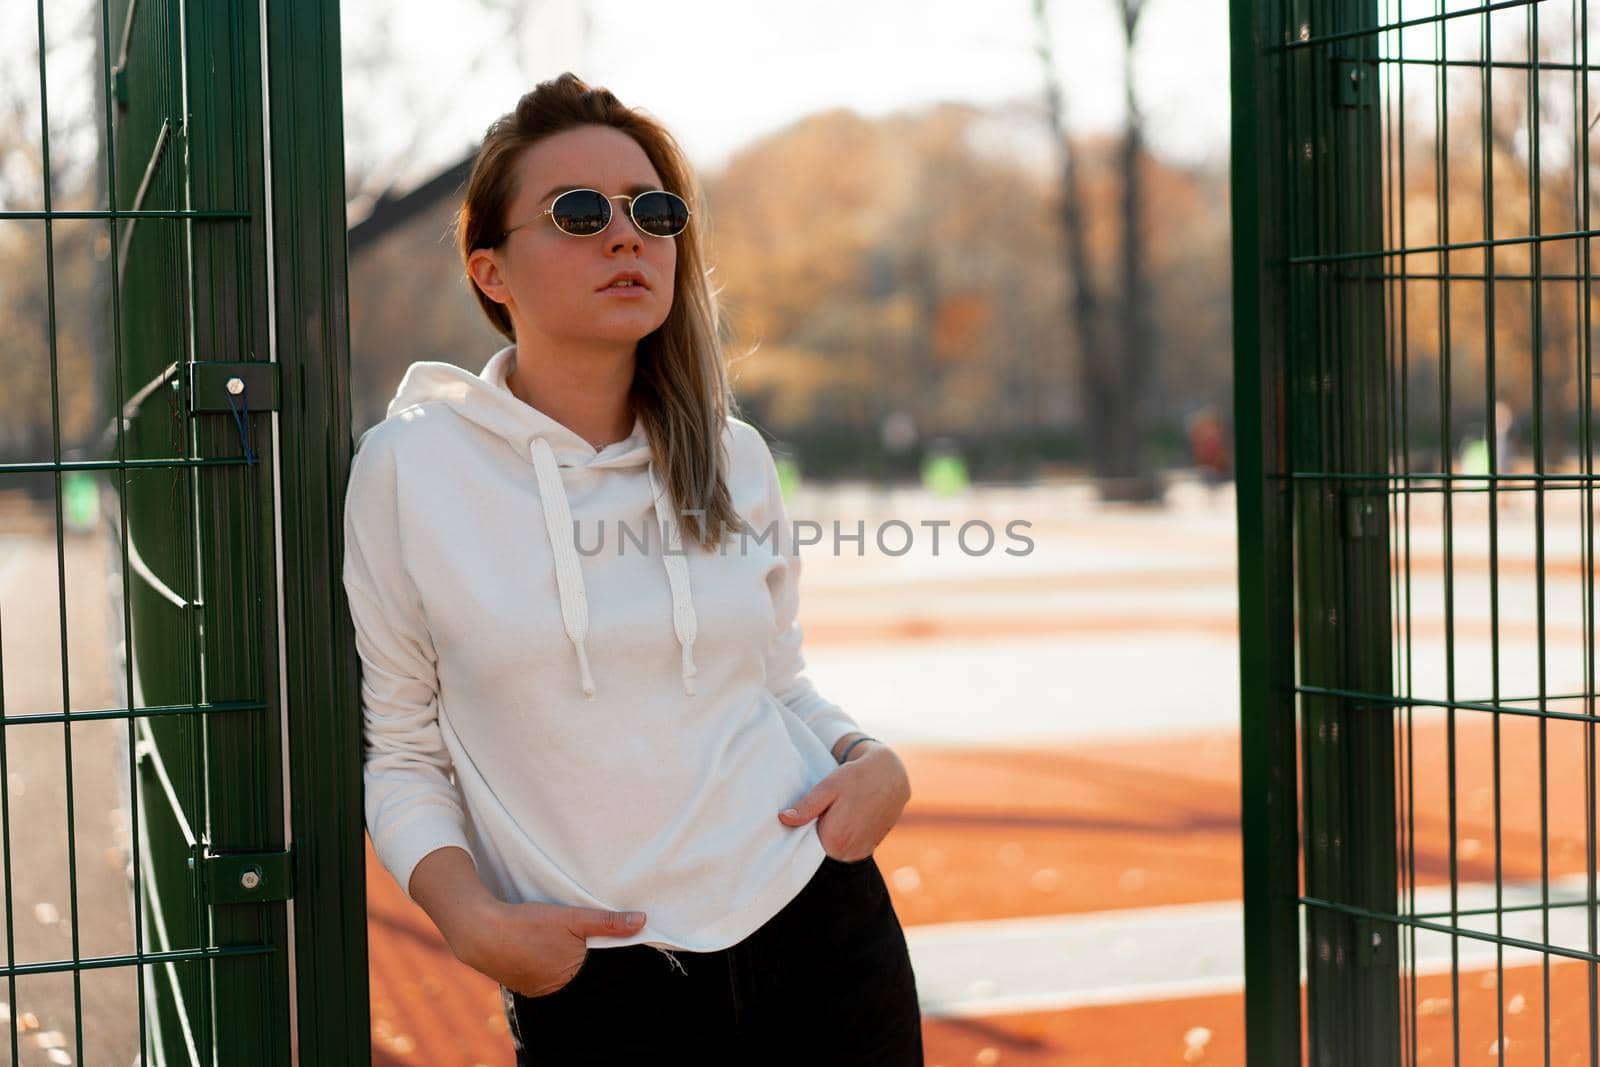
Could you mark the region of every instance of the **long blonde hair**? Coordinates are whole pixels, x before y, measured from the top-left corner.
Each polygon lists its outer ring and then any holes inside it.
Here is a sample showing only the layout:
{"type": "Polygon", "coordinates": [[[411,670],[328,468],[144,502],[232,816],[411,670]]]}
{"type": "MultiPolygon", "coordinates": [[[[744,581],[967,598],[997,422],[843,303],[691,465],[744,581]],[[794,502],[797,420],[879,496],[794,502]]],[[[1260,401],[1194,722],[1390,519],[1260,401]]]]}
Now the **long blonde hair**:
{"type": "MultiPolygon", "coordinates": [[[[672,306],[664,323],[638,342],[630,399],[642,422],[678,514],[689,511],[682,525],[684,537],[712,550],[721,543],[723,533],[741,529],[743,522],[733,507],[726,483],[726,461],[720,444],[728,416],[739,412],[729,386],[720,336],[716,294],[709,284],[704,197],[697,179],[675,138],[647,112],[624,106],[607,88],[590,86],[568,71],[522,95],[514,109],[491,123],[474,162],[456,222],[457,243],[464,267],[473,250],[497,246],[508,223],[506,214],[518,190],[516,163],[524,150],[545,137],[584,124],[601,124],[622,130],[641,146],[667,188],[690,204],[692,224],[677,237],[677,265],[672,306]]],[[[505,306],[489,298],[467,274],[468,283],[493,327],[515,343],[514,325],[505,306]]]]}

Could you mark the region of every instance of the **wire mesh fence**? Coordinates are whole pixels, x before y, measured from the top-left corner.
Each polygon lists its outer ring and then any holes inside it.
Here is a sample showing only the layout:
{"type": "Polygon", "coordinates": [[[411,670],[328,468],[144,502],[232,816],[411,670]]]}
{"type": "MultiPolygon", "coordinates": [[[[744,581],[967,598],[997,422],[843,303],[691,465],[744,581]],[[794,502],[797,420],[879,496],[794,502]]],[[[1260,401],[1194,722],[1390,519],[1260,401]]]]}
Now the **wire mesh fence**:
{"type": "Polygon", "coordinates": [[[1241,434],[1241,592],[1245,729],[1248,1024],[1252,1064],[1600,1063],[1600,956],[1596,925],[1595,578],[1590,156],[1600,94],[1594,94],[1587,4],[1373,1],[1235,4],[1236,196],[1240,256],[1239,424],[1253,414],[1262,433],[1241,434]]]}
{"type": "Polygon", "coordinates": [[[12,1062],[211,1062],[222,1050],[220,1018],[262,1041],[260,1018],[273,1009],[262,989],[287,986],[270,916],[248,942],[229,937],[207,905],[214,844],[243,833],[237,812],[222,811],[217,773],[254,789],[245,815],[266,841],[283,839],[282,801],[260,785],[281,776],[281,747],[266,701],[260,652],[276,645],[260,605],[272,600],[262,564],[259,476],[241,453],[247,422],[228,432],[200,417],[194,370],[209,350],[239,351],[245,301],[217,300],[209,286],[248,257],[250,215],[234,192],[247,172],[201,147],[219,127],[204,125],[218,103],[243,116],[242,100],[188,100],[183,61],[202,27],[181,23],[179,5],[120,3],[103,6],[97,44],[99,101],[80,91],[64,97],[80,114],[53,113],[51,59],[63,53],[51,35],[80,30],[37,6],[38,136],[25,146],[40,162],[36,202],[14,192],[2,223],[13,231],[9,251],[43,267],[34,343],[11,350],[39,388],[30,433],[0,467],[0,491],[21,523],[7,540],[7,583],[0,590],[0,709],[6,726],[0,752],[0,827],[5,840],[6,984],[12,1062]],[[100,149],[78,182],[57,181],[51,142],[87,125],[100,149]],[[118,831],[116,840],[85,854],[83,824],[118,831]],[[62,335],[70,332],[85,356],[63,367],[62,335]],[[248,971],[242,987],[220,971],[248,971]]]}
{"type": "Polygon", "coordinates": [[[0,162],[0,316],[7,325],[0,421],[0,875],[3,909],[0,1063],[359,1063],[368,1057],[356,719],[328,715],[354,698],[354,654],[342,643],[335,513],[349,456],[336,6],[113,0],[47,6],[39,0],[25,19],[36,71],[12,112],[29,117],[0,162]],[[290,374],[296,402],[286,406],[279,388],[290,374]]]}

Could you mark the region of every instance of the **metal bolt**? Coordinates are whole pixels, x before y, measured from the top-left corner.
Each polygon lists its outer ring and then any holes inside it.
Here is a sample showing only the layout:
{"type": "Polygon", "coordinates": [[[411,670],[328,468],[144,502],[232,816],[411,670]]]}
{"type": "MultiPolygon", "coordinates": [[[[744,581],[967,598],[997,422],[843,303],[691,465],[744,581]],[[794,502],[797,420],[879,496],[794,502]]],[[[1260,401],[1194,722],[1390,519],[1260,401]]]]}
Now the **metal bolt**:
{"type": "Polygon", "coordinates": [[[241,378],[236,377],[230,377],[226,383],[226,388],[229,393],[236,396],[244,393],[245,385],[241,378]]]}
{"type": "Polygon", "coordinates": [[[242,887],[248,890],[254,890],[261,884],[262,878],[262,874],[259,868],[251,868],[243,872],[240,881],[242,887]]]}
{"type": "Polygon", "coordinates": [[[1382,942],[1381,933],[1375,932],[1371,936],[1371,943],[1374,948],[1381,946],[1382,942]]]}
{"type": "Polygon", "coordinates": [[[1350,80],[1352,84],[1357,84],[1359,81],[1359,71],[1353,68],[1350,72],[1350,80]]]}

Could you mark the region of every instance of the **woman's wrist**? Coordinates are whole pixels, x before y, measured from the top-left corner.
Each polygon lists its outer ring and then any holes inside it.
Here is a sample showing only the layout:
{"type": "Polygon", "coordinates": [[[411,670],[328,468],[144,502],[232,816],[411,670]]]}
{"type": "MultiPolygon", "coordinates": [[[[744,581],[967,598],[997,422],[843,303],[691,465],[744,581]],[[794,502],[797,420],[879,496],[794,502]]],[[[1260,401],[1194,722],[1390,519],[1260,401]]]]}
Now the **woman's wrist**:
{"type": "Polygon", "coordinates": [[[475,862],[467,851],[457,846],[448,846],[429,852],[413,870],[410,887],[412,899],[428,916],[453,952],[460,958],[470,949],[469,942],[476,931],[482,929],[486,915],[502,903],[484,884],[478,875],[475,862]]]}
{"type": "Polygon", "coordinates": [[[485,941],[492,942],[497,940],[495,914],[506,905],[492,894],[487,893],[456,904],[441,921],[435,923],[448,946],[457,959],[470,965],[485,941]]]}
{"type": "Polygon", "coordinates": [[[876,739],[866,734],[854,734],[849,736],[841,742],[841,747],[836,758],[837,762],[841,765],[859,758],[869,749],[873,746],[883,744],[876,739]]]}

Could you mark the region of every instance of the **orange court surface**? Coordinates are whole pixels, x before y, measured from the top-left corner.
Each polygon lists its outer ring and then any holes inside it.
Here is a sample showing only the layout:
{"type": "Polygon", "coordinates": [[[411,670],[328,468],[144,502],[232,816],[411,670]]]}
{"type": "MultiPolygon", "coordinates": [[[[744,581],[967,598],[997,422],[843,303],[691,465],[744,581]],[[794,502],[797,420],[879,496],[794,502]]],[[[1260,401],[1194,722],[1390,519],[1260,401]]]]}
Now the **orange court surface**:
{"type": "MultiPolygon", "coordinates": [[[[921,924],[1238,898],[1240,881],[1235,739],[1221,734],[1154,745],[1119,745],[1069,751],[921,751],[896,747],[912,776],[914,795],[898,825],[874,852],[909,938],[921,924]]],[[[368,845],[369,908],[374,1064],[512,1065],[512,1056],[497,985],[453,958],[424,913],[405,898],[368,845]]],[[[987,1017],[924,1020],[927,1064],[1183,1064],[1186,1034],[1200,1026],[1212,1032],[1201,1063],[1242,1063],[1242,998],[1237,994],[987,1017]]]]}
{"type": "MultiPolygon", "coordinates": [[[[898,825],[874,852],[910,940],[931,924],[1239,900],[1240,888],[1236,735],[1218,732],[1152,741],[1078,745],[1069,750],[901,750],[916,792],[898,825]]],[[[951,1018],[924,1015],[928,1065],[1000,1064],[1120,1067],[1243,1063],[1243,998],[1232,992],[951,1018]]],[[[375,1064],[511,1065],[509,1041],[495,983],[453,960],[426,918],[369,855],[369,895],[375,1064]]],[[[1458,1025],[1464,1062],[1498,1062],[1490,1050],[1502,1036],[1495,1000],[1502,1001],[1507,1063],[1542,1063],[1543,983],[1540,966],[1512,966],[1508,954],[1503,995],[1497,999],[1495,968],[1464,970],[1453,995],[1449,974],[1430,974],[1417,980],[1417,1062],[1452,1063],[1458,1025]]],[[[1502,729],[1504,878],[1538,878],[1540,850],[1537,818],[1537,731],[1502,729]]],[[[1584,872],[1581,754],[1551,731],[1551,876],[1584,872]],[[1578,773],[1560,773],[1578,759],[1578,773]]],[[[1587,968],[1579,962],[1552,965],[1552,1063],[1587,1063],[1587,968]]],[[[1458,802],[1458,879],[1493,881],[1493,813],[1472,784],[1458,802]]],[[[1419,885],[1449,884],[1444,809],[1416,822],[1419,885]]],[[[1415,726],[1417,796],[1443,788],[1444,726],[1415,726]]],[[[1485,762],[1491,740],[1486,721],[1462,718],[1457,723],[1458,770],[1485,762]]],[[[1155,956],[1161,945],[1139,946],[1155,956]]]]}

